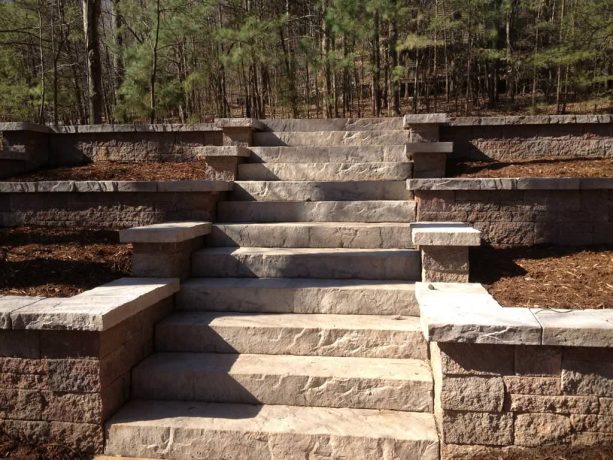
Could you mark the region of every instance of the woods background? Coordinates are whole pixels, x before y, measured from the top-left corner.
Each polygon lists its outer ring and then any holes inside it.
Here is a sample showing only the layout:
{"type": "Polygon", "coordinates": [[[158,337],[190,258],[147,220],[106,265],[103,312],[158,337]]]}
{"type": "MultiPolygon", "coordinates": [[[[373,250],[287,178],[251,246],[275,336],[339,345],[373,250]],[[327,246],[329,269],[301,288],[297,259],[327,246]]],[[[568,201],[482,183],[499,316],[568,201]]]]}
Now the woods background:
{"type": "Polygon", "coordinates": [[[564,113],[570,111],[610,111],[613,86],[613,0],[81,0],[0,0],[0,121],[25,120],[58,124],[139,121],[162,121],[199,122],[214,116],[283,117],[344,117],[389,116],[422,111],[444,111],[456,115],[523,111],[564,113]]]}

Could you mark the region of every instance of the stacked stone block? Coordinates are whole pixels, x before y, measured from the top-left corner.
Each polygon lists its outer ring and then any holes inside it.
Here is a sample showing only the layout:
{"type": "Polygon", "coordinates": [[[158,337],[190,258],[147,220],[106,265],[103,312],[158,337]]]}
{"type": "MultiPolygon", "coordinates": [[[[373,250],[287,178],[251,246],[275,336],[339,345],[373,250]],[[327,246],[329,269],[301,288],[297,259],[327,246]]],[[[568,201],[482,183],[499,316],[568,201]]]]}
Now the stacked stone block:
{"type": "Polygon", "coordinates": [[[611,410],[613,399],[613,350],[606,348],[560,347],[450,343],[431,344],[431,352],[436,385],[435,410],[443,445],[442,450],[443,458],[483,458],[488,455],[509,458],[514,455],[546,456],[554,452],[592,451],[610,455],[613,451],[613,414],[611,410]]]}

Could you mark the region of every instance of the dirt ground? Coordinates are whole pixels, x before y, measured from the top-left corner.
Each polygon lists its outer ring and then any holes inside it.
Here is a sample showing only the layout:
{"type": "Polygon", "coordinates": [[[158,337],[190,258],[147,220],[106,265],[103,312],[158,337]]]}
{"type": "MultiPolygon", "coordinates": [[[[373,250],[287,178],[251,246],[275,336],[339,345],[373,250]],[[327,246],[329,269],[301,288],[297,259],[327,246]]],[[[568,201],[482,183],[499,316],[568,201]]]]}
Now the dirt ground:
{"type": "Polygon", "coordinates": [[[21,227],[13,229],[0,229],[0,295],[18,295],[52,297],[68,297],[121,277],[129,276],[131,268],[131,248],[127,245],[119,244],[117,232],[96,230],[37,227],[21,227]]]}
{"type": "Polygon", "coordinates": [[[496,178],[511,177],[613,177],[613,159],[540,159],[536,160],[511,162],[487,161],[469,161],[453,163],[450,167],[450,175],[454,177],[496,178]]]}
{"type": "Polygon", "coordinates": [[[81,181],[104,180],[131,181],[178,180],[201,180],[207,178],[207,167],[205,161],[181,162],[112,162],[97,162],[82,166],[53,168],[40,170],[30,173],[5,179],[2,181],[44,181],[67,180],[81,181]]]}
{"type": "Polygon", "coordinates": [[[482,283],[502,306],[574,309],[592,309],[613,308],[613,245],[602,246],[579,247],[539,246],[524,248],[500,248],[482,247],[471,250],[471,281],[482,283]]]}

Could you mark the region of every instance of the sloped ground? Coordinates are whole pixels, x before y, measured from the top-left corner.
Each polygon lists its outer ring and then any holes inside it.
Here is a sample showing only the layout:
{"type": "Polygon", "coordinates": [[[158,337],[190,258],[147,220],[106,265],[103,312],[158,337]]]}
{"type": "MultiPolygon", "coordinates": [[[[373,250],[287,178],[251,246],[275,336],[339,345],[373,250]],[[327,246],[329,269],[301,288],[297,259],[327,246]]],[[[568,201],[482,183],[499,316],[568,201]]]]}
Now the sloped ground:
{"type": "Polygon", "coordinates": [[[562,309],[613,308],[613,246],[566,247],[546,245],[526,248],[512,248],[496,249],[489,247],[475,248],[471,254],[471,281],[483,283],[499,303],[504,306],[527,307],[558,308],[562,309]]]}
{"type": "Polygon", "coordinates": [[[131,249],[127,245],[119,244],[117,232],[85,229],[34,227],[21,227],[12,229],[0,229],[0,295],[11,295],[57,297],[68,297],[124,276],[130,276],[131,260],[131,249]]]}
{"type": "Polygon", "coordinates": [[[450,175],[454,177],[492,178],[515,177],[613,177],[613,159],[550,159],[511,162],[489,161],[469,161],[453,163],[450,167],[450,175]]]}
{"type": "Polygon", "coordinates": [[[204,161],[182,162],[97,162],[81,166],[53,168],[39,170],[35,172],[5,179],[2,181],[51,181],[62,180],[83,181],[106,180],[129,181],[185,180],[199,180],[206,179],[210,174],[204,161]]]}

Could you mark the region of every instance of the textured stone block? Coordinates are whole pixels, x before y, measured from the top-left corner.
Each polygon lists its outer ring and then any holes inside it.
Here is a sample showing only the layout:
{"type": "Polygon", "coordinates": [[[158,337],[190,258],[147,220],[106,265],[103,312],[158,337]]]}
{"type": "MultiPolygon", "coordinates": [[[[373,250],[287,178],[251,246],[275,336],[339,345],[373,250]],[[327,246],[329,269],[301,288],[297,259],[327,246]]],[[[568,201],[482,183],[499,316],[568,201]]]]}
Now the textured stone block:
{"type": "Polygon", "coordinates": [[[599,412],[604,415],[613,415],[613,398],[599,398],[600,409],[599,412]]]}
{"type": "Polygon", "coordinates": [[[550,396],[522,395],[510,394],[510,410],[514,412],[545,413],[572,414],[591,414],[598,413],[599,409],[599,402],[597,397],[593,396],[550,396]]]}
{"type": "Polygon", "coordinates": [[[43,392],[41,395],[44,401],[44,408],[42,412],[42,420],[79,423],[102,423],[102,401],[99,393],[83,394],[68,393],[48,392],[43,392]]]}
{"type": "Polygon", "coordinates": [[[0,329],[10,329],[11,327],[10,313],[18,309],[35,303],[43,299],[42,297],[16,296],[0,296],[0,329]]]}
{"type": "Polygon", "coordinates": [[[11,390],[0,390],[0,418],[16,419],[23,420],[40,420],[43,408],[43,401],[41,393],[37,391],[21,390],[9,389],[11,390]]]}
{"type": "Polygon", "coordinates": [[[469,276],[469,255],[467,247],[431,246],[421,246],[422,262],[422,281],[441,282],[468,282],[469,276]]]}
{"type": "Polygon", "coordinates": [[[514,373],[514,346],[479,344],[453,343],[439,343],[439,347],[441,351],[441,360],[443,373],[451,375],[509,375],[514,373]]]}
{"type": "Polygon", "coordinates": [[[0,389],[13,389],[36,390],[44,390],[47,386],[47,381],[46,376],[42,375],[32,374],[8,373],[0,373],[0,389]]]}
{"type": "Polygon", "coordinates": [[[441,393],[441,405],[444,410],[470,411],[479,412],[502,412],[505,394],[503,380],[499,377],[443,377],[441,393]]]}
{"type": "Polygon", "coordinates": [[[561,351],[559,348],[538,346],[518,346],[515,350],[515,372],[520,375],[559,375],[561,371],[561,351]]]}
{"type": "Polygon", "coordinates": [[[605,415],[571,415],[572,426],[578,431],[591,432],[596,432],[613,434],[613,416],[605,415]]]}
{"type": "Polygon", "coordinates": [[[558,444],[567,441],[572,429],[570,418],[564,415],[540,413],[538,414],[520,414],[516,416],[514,425],[515,435],[515,444],[522,446],[533,447],[537,447],[546,444],[558,444]]]}
{"type": "Polygon", "coordinates": [[[607,362],[569,361],[564,361],[562,372],[562,389],[565,394],[582,395],[594,395],[606,397],[613,397],[613,363],[607,362]]]}
{"type": "Polygon", "coordinates": [[[93,454],[102,452],[104,445],[104,431],[102,425],[98,424],[75,423],[61,422],[51,422],[49,430],[49,438],[54,441],[80,452],[93,454]]]}
{"type": "Polygon", "coordinates": [[[40,338],[38,332],[26,331],[0,330],[0,356],[20,358],[30,358],[35,359],[40,357],[40,338]]]}
{"type": "Polygon", "coordinates": [[[445,443],[462,444],[473,444],[492,445],[501,446],[513,444],[513,416],[510,414],[498,414],[463,412],[456,412],[448,411],[443,414],[442,424],[443,428],[443,439],[445,443]]]}
{"type": "Polygon", "coordinates": [[[413,171],[413,178],[436,178],[445,177],[447,160],[447,153],[429,153],[413,152],[412,157],[414,162],[413,171]]]}
{"type": "Polygon", "coordinates": [[[561,395],[561,382],[559,377],[539,377],[517,376],[508,375],[503,377],[504,382],[508,393],[519,395],[533,395],[552,396],[561,395]]]}
{"type": "Polygon", "coordinates": [[[49,390],[54,391],[68,392],[89,393],[97,392],[101,390],[100,378],[100,365],[97,360],[89,359],[56,359],[52,360],[48,360],[49,375],[48,376],[49,390]]]}

